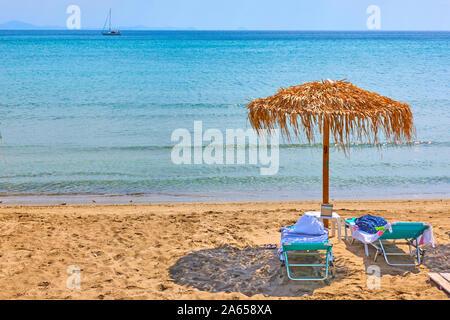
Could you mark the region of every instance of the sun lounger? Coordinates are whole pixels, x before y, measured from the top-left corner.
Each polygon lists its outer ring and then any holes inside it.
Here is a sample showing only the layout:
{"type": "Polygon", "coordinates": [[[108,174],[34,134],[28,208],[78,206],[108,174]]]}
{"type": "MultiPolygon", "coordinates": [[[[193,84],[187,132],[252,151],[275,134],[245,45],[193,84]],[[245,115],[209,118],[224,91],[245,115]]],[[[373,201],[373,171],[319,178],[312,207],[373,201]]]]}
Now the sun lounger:
{"type": "Polygon", "coordinates": [[[425,223],[395,222],[390,224],[389,229],[383,233],[377,234],[367,234],[351,227],[354,225],[355,218],[351,219],[346,219],[344,223],[346,239],[347,237],[347,228],[351,228],[352,238],[360,240],[365,244],[366,254],[368,256],[367,244],[371,245],[377,250],[373,261],[375,261],[380,253],[382,253],[387,264],[393,266],[418,266],[423,262],[424,250],[419,246],[424,243],[423,238],[424,232],[431,232],[430,241],[432,244],[432,229],[430,225],[425,223]],[[388,252],[385,245],[388,240],[405,240],[409,247],[409,253],[399,252],[388,252]],[[417,264],[414,259],[414,263],[391,263],[388,258],[388,256],[411,256],[417,258],[417,264]],[[379,245],[374,244],[377,240],[379,245]]]}
{"type": "Polygon", "coordinates": [[[417,223],[397,222],[392,224],[392,233],[386,232],[378,239],[380,247],[376,249],[378,249],[375,257],[375,261],[377,256],[381,251],[385,258],[387,264],[394,266],[415,266],[420,265],[423,259],[424,251],[420,246],[418,238],[428,229],[430,228],[430,225],[423,223],[417,223]],[[387,252],[383,244],[382,240],[405,240],[409,247],[409,253],[387,252]],[[414,256],[413,248],[415,248],[415,254],[417,259],[417,263],[408,264],[390,263],[387,256],[400,255],[407,255],[414,256]]]}
{"type": "Polygon", "coordinates": [[[323,228],[323,224],[314,217],[308,216],[303,216],[295,226],[281,227],[281,245],[279,251],[280,259],[285,264],[288,278],[292,280],[324,280],[328,278],[329,272],[329,267],[332,266],[332,272],[334,275],[334,267],[332,251],[332,246],[328,239],[328,230],[323,228]],[[319,268],[319,277],[299,277],[293,275],[294,268],[297,272],[299,268],[308,268],[319,268]],[[292,259],[299,256],[317,256],[326,261],[323,263],[318,262],[316,263],[292,263],[292,259]]]}
{"type": "Polygon", "coordinates": [[[328,242],[322,242],[313,243],[315,242],[295,243],[284,243],[282,246],[282,253],[286,267],[287,274],[290,280],[324,280],[328,278],[329,270],[329,266],[332,266],[331,272],[334,276],[334,265],[332,251],[332,244],[328,242]],[[321,267],[323,274],[321,271],[321,276],[317,277],[306,277],[302,278],[298,277],[294,277],[291,272],[293,267],[297,268],[312,267],[321,267]],[[308,255],[325,256],[325,263],[305,264],[307,263],[290,263],[288,258],[294,255],[308,255]]]}

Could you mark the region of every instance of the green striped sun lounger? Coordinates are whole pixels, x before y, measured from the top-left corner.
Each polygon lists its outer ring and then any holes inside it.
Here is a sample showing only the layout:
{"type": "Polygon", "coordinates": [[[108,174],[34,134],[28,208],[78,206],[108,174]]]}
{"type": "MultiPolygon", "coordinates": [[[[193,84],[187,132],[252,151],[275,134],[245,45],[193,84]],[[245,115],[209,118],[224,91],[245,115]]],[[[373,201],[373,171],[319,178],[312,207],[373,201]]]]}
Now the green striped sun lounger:
{"type": "Polygon", "coordinates": [[[391,224],[392,232],[386,232],[378,239],[379,243],[376,254],[375,259],[376,260],[378,254],[382,252],[384,257],[387,264],[394,266],[417,266],[421,264],[423,259],[424,254],[424,250],[419,246],[418,238],[431,226],[427,225],[429,224],[421,223],[396,222],[391,224]],[[385,246],[383,245],[383,241],[392,240],[405,240],[409,247],[409,253],[397,252],[387,252],[385,246]],[[417,262],[412,263],[408,264],[392,263],[389,261],[388,256],[394,256],[397,255],[408,255],[413,257],[416,256],[417,262]]]}
{"type": "MultiPolygon", "coordinates": [[[[374,261],[375,261],[380,253],[382,253],[387,264],[393,266],[417,266],[422,263],[424,255],[424,250],[420,246],[418,238],[426,232],[430,227],[430,225],[425,223],[399,222],[395,222],[390,225],[393,232],[386,231],[374,241],[370,243],[376,250],[374,261]],[[390,241],[388,240],[393,240],[396,244],[398,240],[404,240],[409,248],[409,253],[387,251],[386,246],[390,241]],[[410,256],[414,258],[413,263],[393,263],[389,260],[388,256],[410,256]],[[374,244],[378,241],[378,245],[374,244]]],[[[347,228],[351,228],[352,223],[354,222],[356,218],[349,219],[346,219],[344,224],[346,237],[347,237],[347,228]]],[[[365,242],[366,248],[366,254],[368,254],[367,245],[365,242]]],[[[358,232],[362,233],[362,231],[351,231],[354,232],[358,232]]],[[[353,232],[352,235],[354,237],[353,232]]]]}
{"type": "Polygon", "coordinates": [[[331,274],[334,274],[334,266],[332,250],[332,245],[329,241],[328,236],[328,231],[316,217],[303,215],[294,226],[281,227],[281,245],[278,252],[283,265],[285,264],[288,278],[292,280],[299,280],[303,281],[314,280],[327,280],[331,266],[331,274]],[[305,256],[314,256],[310,260],[305,256]],[[311,276],[309,272],[313,273],[311,276]]]}
{"type": "Polygon", "coordinates": [[[313,242],[309,243],[305,242],[299,243],[284,243],[282,246],[282,253],[286,267],[287,275],[291,280],[301,280],[305,281],[312,280],[326,280],[329,275],[329,268],[331,265],[331,274],[334,275],[334,267],[332,251],[332,244],[327,241],[325,242],[313,242]],[[293,269],[304,268],[308,268],[306,267],[321,268],[319,277],[295,277],[292,273],[293,269]],[[290,261],[294,256],[298,256],[300,255],[321,256],[325,258],[325,263],[291,263],[290,261]]]}

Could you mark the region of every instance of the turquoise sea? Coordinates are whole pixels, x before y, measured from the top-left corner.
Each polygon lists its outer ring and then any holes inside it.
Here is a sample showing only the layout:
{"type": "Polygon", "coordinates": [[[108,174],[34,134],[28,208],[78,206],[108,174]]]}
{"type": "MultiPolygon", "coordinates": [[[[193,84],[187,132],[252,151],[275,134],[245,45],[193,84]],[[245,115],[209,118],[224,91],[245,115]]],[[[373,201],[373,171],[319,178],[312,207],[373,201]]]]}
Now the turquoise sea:
{"type": "Polygon", "coordinates": [[[3,203],[43,198],[36,195],[84,201],[105,195],[120,195],[103,201],[197,201],[321,199],[322,150],[319,144],[310,146],[303,141],[280,142],[280,167],[277,175],[261,176],[258,165],[177,165],[171,162],[172,141],[170,136],[175,129],[184,128],[193,131],[194,121],[203,121],[203,129],[250,128],[245,107],[249,99],[271,95],[279,88],[322,79],[346,79],[362,87],[410,104],[418,134],[411,147],[385,144],[381,149],[368,145],[354,145],[348,157],[334,147],[331,151],[331,199],[450,197],[450,32],[369,32],[191,31],[123,31],[122,37],[104,37],[97,31],[0,31],[0,192],[3,203]]]}

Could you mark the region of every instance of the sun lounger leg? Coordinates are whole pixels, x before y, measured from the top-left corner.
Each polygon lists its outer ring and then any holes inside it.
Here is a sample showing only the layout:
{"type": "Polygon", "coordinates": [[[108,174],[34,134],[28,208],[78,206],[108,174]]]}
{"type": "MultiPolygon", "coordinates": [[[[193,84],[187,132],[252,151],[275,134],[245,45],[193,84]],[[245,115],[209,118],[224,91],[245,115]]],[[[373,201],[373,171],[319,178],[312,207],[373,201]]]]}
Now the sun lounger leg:
{"type": "Polygon", "coordinates": [[[381,240],[378,240],[380,244],[381,250],[384,256],[385,260],[388,265],[395,266],[417,266],[421,264],[420,253],[421,249],[419,248],[417,240],[416,241],[416,245],[415,245],[417,253],[417,263],[407,264],[398,264],[390,263],[387,256],[390,255],[406,255],[411,256],[408,254],[394,253],[390,253],[386,252],[381,240]]]}
{"type": "Polygon", "coordinates": [[[380,244],[380,247],[386,262],[388,265],[392,265],[390,264],[388,259],[384,248],[381,240],[378,240],[380,244]]]}
{"type": "Polygon", "coordinates": [[[416,249],[417,255],[418,265],[422,264],[421,263],[421,259],[420,255],[421,255],[420,253],[421,249],[419,247],[418,241],[417,239],[415,240],[416,244],[416,249]]]}
{"type": "Polygon", "coordinates": [[[376,262],[378,255],[382,252],[381,248],[377,247],[374,243],[370,243],[370,245],[374,247],[376,251],[375,254],[374,258],[374,262],[376,262]]]}
{"type": "Polygon", "coordinates": [[[303,264],[305,265],[298,264],[294,264],[291,266],[295,266],[299,267],[304,266],[304,267],[311,266],[324,266],[325,268],[325,273],[324,277],[320,278],[295,278],[291,276],[289,263],[287,251],[283,253],[285,262],[286,264],[287,275],[289,279],[294,280],[301,280],[305,281],[312,280],[326,280],[328,277],[329,268],[330,260],[330,256],[332,255],[331,250],[330,250],[325,253],[326,259],[325,265],[321,264],[303,264]]]}
{"type": "Polygon", "coordinates": [[[289,265],[287,252],[282,253],[284,254],[284,259],[286,266],[287,274],[289,279],[292,279],[290,275],[289,265]]]}

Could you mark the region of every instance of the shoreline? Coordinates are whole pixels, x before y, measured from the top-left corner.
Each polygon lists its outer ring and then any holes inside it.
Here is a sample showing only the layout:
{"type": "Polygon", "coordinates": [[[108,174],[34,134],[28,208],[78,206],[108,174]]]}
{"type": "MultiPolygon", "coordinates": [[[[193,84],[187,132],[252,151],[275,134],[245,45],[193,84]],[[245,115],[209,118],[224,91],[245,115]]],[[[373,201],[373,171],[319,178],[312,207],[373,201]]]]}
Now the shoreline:
{"type": "MultiPolygon", "coordinates": [[[[301,194],[301,192],[289,192],[285,194],[260,194],[256,191],[253,193],[248,192],[239,194],[238,192],[207,193],[203,192],[193,193],[162,193],[148,194],[144,193],[130,194],[4,194],[0,194],[0,205],[28,205],[32,206],[72,205],[88,205],[94,203],[106,205],[127,204],[174,204],[197,203],[216,203],[281,202],[321,201],[321,195],[301,194]]],[[[440,194],[433,193],[427,194],[420,193],[416,194],[392,194],[388,196],[382,194],[373,196],[368,195],[340,197],[331,197],[330,202],[341,201],[369,201],[376,200],[380,201],[401,200],[450,199],[450,194],[443,192],[440,194]]]]}
{"type": "MultiPolygon", "coordinates": [[[[318,211],[323,200],[312,199],[310,200],[257,200],[237,201],[233,200],[223,201],[197,201],[175,202],[129,202],[113,202],[99,203],[95,202],[77,203],[58,203],[54,204],[50,203],[34,204],[36,203],[10,203],[0,202],[0,208],[23,207],[21,206],[30,207],[89,207],[96,206],[100,207],[115,206],[187,206],[191,205],[196,206],[200,205],[207,206],[228,205],[232,206],[237,205],[283,205],[281,204],[291,205],[300,204],[298,205],[314,204],[319,206],[318,211]]],[[[429,198],[423,197],[425,198],[409,198],[357,199],[332,199],[329,203],[336,204],[353,204],[361,202],[362,203],[405,203],[421,201],[422,202],[429,202],[433,203],[438,202],[450,202],[450,198],[429,198]]],[[[106,198],[123,197],[120,195],[107,195],[106,198]]],[[[55,197],[59,197],[59,195],[55,195],[55,197]]],[[[125,197],[130,197],[127,194],[125,197]]],[[[36,197],[41,197],[40,195],[36,197]]]]}
{"type": "Polygon", "coordinates": [[[282,277],[280,263],[275,250],[268,250],[264,245],[275,244],[279,247],[281,226],[294,224],[305,211],[320,209],[320,201],[248,202],[121,204],[57,205],[37,206],[0,204],[0,285],[3,289],[0,293],[0,299],[348,299],[448,299],[449,296],[428,280],[428,272],[449,272],[450,199],[411,199],[407,200],[350,200],[332,201],[342,219],[369,213],[383,217],[390,221],[417,221],[430,223],[433,227],[436,248],[428,247],[424,263],[418,267],[389,267],[381,257],[374,263],[374,248],[369,248],[370,257],[365,257],[363,245],[357,243],[353,244],[330,237],[336,264],[336,278],[328,282],[291,282],[282,277]],[[367,266],[378,265],[381,271],[381,288],[377,290],[367,288],[367,266]],[[81,269],[81,288],[77,290],[67,289],[67,269],[72,265],[81,269]]]}

